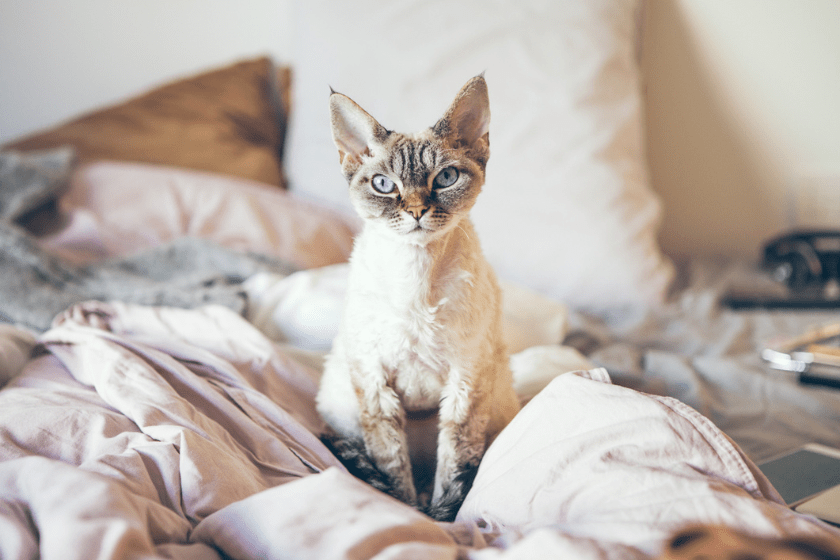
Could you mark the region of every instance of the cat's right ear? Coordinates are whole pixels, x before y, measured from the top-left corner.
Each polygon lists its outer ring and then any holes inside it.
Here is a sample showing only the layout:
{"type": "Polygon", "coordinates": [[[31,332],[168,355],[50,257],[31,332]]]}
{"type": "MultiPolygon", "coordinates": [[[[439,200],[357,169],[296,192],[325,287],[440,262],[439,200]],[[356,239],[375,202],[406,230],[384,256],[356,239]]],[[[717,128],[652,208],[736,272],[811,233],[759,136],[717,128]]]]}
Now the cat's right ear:
{"type": "Polygon", "coordinates": [[[364,156],[370,155],[372,147],[383,142],[388,135],[388,131],[363,109],[347,96],[333,91],[330,96],[330,106],[332,133],[334,142],[339,152],[341,165],[346,176],[351,176],[360,165],[364,156]]]}

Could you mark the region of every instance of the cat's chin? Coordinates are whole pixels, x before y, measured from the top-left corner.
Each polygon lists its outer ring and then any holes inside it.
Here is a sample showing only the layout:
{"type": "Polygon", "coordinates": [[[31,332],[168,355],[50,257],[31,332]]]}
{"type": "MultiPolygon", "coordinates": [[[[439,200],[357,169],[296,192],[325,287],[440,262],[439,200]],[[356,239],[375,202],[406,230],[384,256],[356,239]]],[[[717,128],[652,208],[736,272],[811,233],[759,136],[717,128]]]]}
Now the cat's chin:
{"type": "Polygon", "coordinates": [[[368,219],[366,225],[378,234],[398,242],[420,247],[424,247],[434,242],[444,239],[459,227],[460,219],[454,218],[442,223],[438,221],[432,228],[430,223],[410,224],[403,222],[398,224],[390,223],[384,220],[368,219]]]}
{"type": "Polygon", "coordinates": [[[455,224],[449,224],[445,226],[437,229],[430,229],[420,226],[408,231],[398,232],[394,232],[407,243],[417,246],[424,247],[435,241],[442,239],[451,233],[455,228],[455,224]]]}
{"type": "Polygon", "coordinates": [[[427,245],[435,239],[440,237],[440,233],[427,230],[420,228],[418,228],[407,233],[402,234],[402,238],[408,243],[414,245],[423,247],[427,245]]]}

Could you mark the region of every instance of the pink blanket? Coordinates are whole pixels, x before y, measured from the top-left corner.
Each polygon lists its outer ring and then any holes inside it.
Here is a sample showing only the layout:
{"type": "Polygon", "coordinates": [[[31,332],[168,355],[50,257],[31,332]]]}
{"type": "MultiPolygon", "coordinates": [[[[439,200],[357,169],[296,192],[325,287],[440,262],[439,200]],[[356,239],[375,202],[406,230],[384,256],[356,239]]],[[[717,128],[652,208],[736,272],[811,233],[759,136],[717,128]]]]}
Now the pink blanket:
{"type": "Polygon", "coordinates": [[[723,523],[761,535],[811,535],[840,538],[832,527],[788,510],[749,460],[705,418],[673,399],[650,396],[610,384],[603,369],[561,375],[531,401],[490,447],[455,524],[441,524],[377,492],[347,474],[316,437],[321,425],[312,405],[319,372],[294,361],[244,319],[224,308],[208,307],[193,311],[88,302],[67,311],[40,340],[48,351],[30,360],[21,374],[0,390],[0,558],[222,558],[221,553],[232,558],[537,558],[568,555],[577,558],[644,558],[657,554],[669,533],[689,523],[723,523]]]}

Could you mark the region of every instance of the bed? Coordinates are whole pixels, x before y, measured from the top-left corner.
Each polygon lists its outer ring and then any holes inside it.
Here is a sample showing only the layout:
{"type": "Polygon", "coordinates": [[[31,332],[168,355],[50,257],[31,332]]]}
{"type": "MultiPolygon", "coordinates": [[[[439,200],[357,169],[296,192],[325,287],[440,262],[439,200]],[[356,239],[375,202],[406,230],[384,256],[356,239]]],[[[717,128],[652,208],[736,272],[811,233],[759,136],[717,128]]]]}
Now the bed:
{"type": "Polygon", "coordinates": [[[833,389],[800,385],[792,374],[768,368],[759,353],[769,341],[837,320],[836,313],[820,311],[734,311],[719,303],[726,287],[756,276],[753,263],[710,259],[673,263],[656,245],[661,208],[645,173],[637,63],[637,2],[592,3],[586,6],[509,6],[476,19],[462,36],[450,32],[476,8],[469,1],[452,6],[451,18],[435,28],[439,41],[401,66],[399,49],[381,54],[390,79],[376,82],[377,69],[355,64],[368,45],[345,23],[361,13],[376,14],[370,26],[390,25],[410,43],[441,6],[399,1],[392,12],[371,12],[365,0],[334,5],[309,1],[294,14],[301,33],[299,53],[290,64],[252,57],[190,76],[2,146],[0,164],[0,558],[356,558],[676,558],[699,551],[674,536],[701,527],[718,537],[706,554],[732,535],[780,549],[792,542],[808,542],[828,556],[840,550],[838,529],[788,508],[755,464],[811,441],[840,447],[840,395],[833,389]],[[490,179],[473,215],[486,253],[502,279],[506,336],[522,410],[489,448],[455,523],[438,523],[353,478],[318,438],[324,427],[313,406],[321,367],[338,327],[356,221],[348,211],[326,121],[327,83],[358,98],[380,120],[400,129],[407,104],[420,116],[440,109],[465,78],[486,67],[494,118],[490,179]]]}

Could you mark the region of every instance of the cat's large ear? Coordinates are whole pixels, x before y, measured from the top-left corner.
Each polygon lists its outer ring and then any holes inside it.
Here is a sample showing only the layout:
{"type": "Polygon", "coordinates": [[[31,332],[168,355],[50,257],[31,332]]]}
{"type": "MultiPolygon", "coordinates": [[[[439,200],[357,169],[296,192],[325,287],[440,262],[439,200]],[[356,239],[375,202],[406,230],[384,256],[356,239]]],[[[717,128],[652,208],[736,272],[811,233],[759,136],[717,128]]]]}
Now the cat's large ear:
{"type": "Polygon", "coordinates": [[[333,139],[339,152],[341,164],[346,176],[352,175],[361,163],[363,156],[370,155],[372,146],[383,142],[388,135],[388,131],[363,109],[347,96],[333,91],[330,97],[331,122],[333,139]]]}
{"type": "Polygon", "coordinates": [[[481,74],[467,82],[457,95],[444,116],[431,128],[438,137],[454,137],[458,144],[470,148],[479,148],[485,151],[489,146],[489,132],[490,114],[488,88],[485,80],[481,74]]]}

